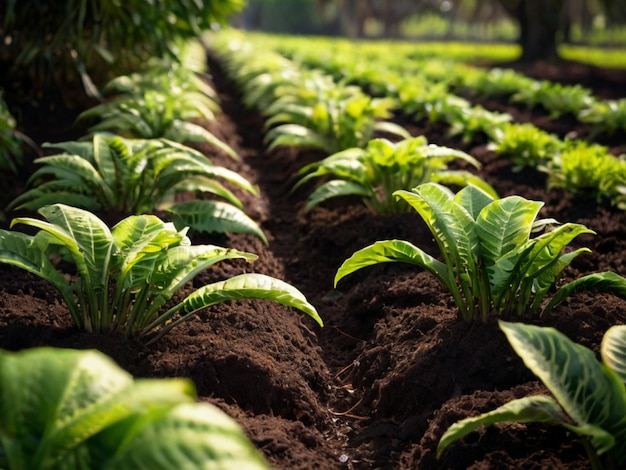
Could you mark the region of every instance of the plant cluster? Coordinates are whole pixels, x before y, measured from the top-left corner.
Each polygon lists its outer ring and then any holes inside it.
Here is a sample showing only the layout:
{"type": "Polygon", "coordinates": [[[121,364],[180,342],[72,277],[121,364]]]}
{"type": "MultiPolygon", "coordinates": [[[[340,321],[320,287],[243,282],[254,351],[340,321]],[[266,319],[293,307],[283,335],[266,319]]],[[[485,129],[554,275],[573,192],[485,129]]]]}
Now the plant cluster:
{"type": "Polygon", "coordinates": [[[390,214],[411,211],[410,205],[399,203],[393,194],[397,189],[411,188],[430,181],[457,186],[474,185],[497,197],[495,191],[479,177],[465,170],[450,170],[447,165],[453,161],[463,161],[478,169],[480,166],[479,162],[465,152],[428,143],[423,136],[403,140],[394,143],[386,139],[371,139],[365,148],[351,148],[334,154],[326,158],[303,167],[298,173],[303,177],[296,183],[295,189],[313,179],[322,178],[322,182],[309,196],[306,206],[307,210],[331,198],[346,196],[359,196],[370,209],[379,214],[390,214]]]}
{"type": "Polygon", "coordinates": [[[373,138],[376,132],[384,132],[406,138],[410,136],[404,128],[391,122],[379,120],[390,117],[390,110],[394,103],[391,99],[373,98],[363,93],[360,88],[353,86],[344,86],[324,77],[313,74],[310,80],[305,80],[304,86],[290,95],[284,94],[267,109],[266,133],[265,140],[270,150],[279,146],[314,147],[330,154],[353,147],[363,147],[373,138]]]}
{"type": "Polygon", "coordinates": [[[192,140],[206,131],[200,126],[190,124],[189,119],[212,116],[217,107],[214,93],[195,73],[176,65],[159,64],[147,72],[118,77],[106,87],[118,93],[114,99],[87,112],[84,116],[100,116],[103,120],[82,140],[44,145],[62,152],[36,159],[40,165],[28,182],[29,188],[10,204],[10,208],[37,210],[47,221],[26,217],[15,218],[10,225],[23,224],[41,230],[34,236],[11,230],[0,231],[0,262],[14,265],[46,279],[59,291],[77,326],[92,332],[120,331],[127,336],[155,340],[202,308],[225,301],[246,298],[270,299],[305,311],[321,324],[321,320],[314,309],[297,289],[275,278],[258,274],[246,274],[205,286],[173,305],[165,306],[182,287],[199,273],[221,260],[238,258],[252,261],[255,255],[228,248],[206,245],[193,246],[186,233],[189,228],[211,232],[238,232],[252,234],[268,243],[259,226],[242,211],[242,203],[228,186],[256,194],[256,189],[236,172],[215,165],[203,154],[181,143],[180,139],[192,140]],[[111,228],[91,211],[129,215],[111,228]],[[209,194],[222,200],[199,199],[182,202],[175,201],[179,192],[209,194]],[[75,276],[62,272],[52,260],[59,257],[75,265],[75,276]],[[165,222],[149,212],[166,208],[174,222],[165,222]],[[116,131],[120,134],[106,133],[102,130],[116,131]]]}
{"type": "Polygon", "coordinates": [[[489,149],[502,156],[509,158],[513,164],[514,172],[526,168],[546,168],[549,162],[565,147],[565,143],[556,136],[527,123],[506,123],[501,126],[493,127],[489,132],[490,140],[489,149]]]}
{"type": "Polygon", "coordinates": [[[121,136],[148,139],[164,138],[178,142],[207,142],[236,158],[234,150],[217,138],[202,126],[191,121],[199,119],[213,120],[219,108],[214,90],[195,72],[186,67],[171,62],[156,64],[145,71],[117,77],[113,79],[104,87],[103,92],[112,96],[108,101],[85,111],[78,117],[79,121],[99,121],[88,130],[92,132],[114,132],[121,136]]]}
{"type": "Polygon", "coordinates": [[[319,46],[313,48],[310,44],[294,42],[290,47],[274,45],[282,50],[288,49],[290,55],[302,58],[309,64],[335,73],[338,78],[345,77],[367,89],[376,89],[397,100],[400,113],[419,119],[427,119],[431,122],[448,124],[450,134],[462,136],[466,141],[475,139],[477,135],[486,135],[489,141],[489,148],[511,160],[516,171],[526,167],[533,167],[548,173],[549,187],[563,187],[575,194],[589,194],[599,200],[606,200],[617,207],[624,208],[623,197],[622,159],[581,140],[562,140],[529,124],[510,123],[511,115],[487,111],[480,106],[472,106],[469,101],[451,93],[453,89],[462,89],[471,94],[487,94],[489,85],[494,88],[493,93],[500,97],[507,93],[509,97],[531,106],[543,106],[555,115],[572,114],[584,121],[595,123],[596,132],[614,132],[620,129],[624,108],[620,100],[602,101],[591,96],[588,90],[579,86],[568,86],[530,79],[513,71],[497,69],[489,72],[478,71],[449,61],[431,60],[426,63],[419,60],[401,64],[394,58],[395,66],[389,65],[383,49],[371,46],[366,49],[372,63],[364,65],[354,59],[359,56],[355,45],[343,44],[338,50],[338,58],[322,52],[319,46]],[[386,73],[375,73],[385,64],[386,73]]]}
{"type": "Polygon", "coordinates": [[[624,156],[618,157],[612,155],[606,147],[596,144],[590,144],[582,142],[568,143],[560,153],[556,153],[547,166],[548,176],[548,188],[559,187],[564,188],[570,192],[581,196],[595,198],[598,202],[607,201],[622,210],[626,210],[626,163],[624,156]]]}
{"type": "MultiPolygon", "coordinates": [[[[578,280],[571,287],[563,286],[563,294],[555,295],[546,306],[543,300],[553,287],[558,276],[578,255],[590,250],[582,248],[562,253],[563,249],[578,235],[595,233],[581,224],[567,223],[560,225],[553,219],[535,219],[544,203],[513,196],[496,199],[474,186],[467,186],[455,194],[447,188],[435,183],[424,183],[411,191],[401,190],[394,193],[416,210],[428,226],[440,250],[441,261],[407,241],[397,240],[379,241],[356,252],[341,265],[335,276],[335,285],[344,277],[362,268],[380,263],[397,262],[413,264],[429,271],[451,292],[461,317],[466,320],[486,320],[494,314],[498,316],[531,317],[549,310],[575,289],[603,287],[611,291],[620,291],[619,284],[606,283],[606,273],[592,274],[578,280]],[[546,228],[544,233],[534,237],[530,235],[546,228]]],[[[626,285],[626,279],[619,277],[620,282],[626,285]]]]}
{"type": "Polygon", "coordinates": [[[267,117],[265,140],[269,150],[279,146],[312,147],[331,154],[353,147],[364,147],[374,136],[375,132],[383,132],[406,138],[410,135],[403,127],[382,119],[390,117],[390,110],[395,104],[394,100],[386,98],[373,98],[365,93],[358,87],[335,82],[331,76],[315,71],[301,71],[292,63],[273,54],[256,54],[256,49],[249,43],[236,38],[227,38],[225,42],[219,41],[212,42],[227,64],[227,68],[242,87],[245,102],[256,107],[267,117]]]}
{"type": "Polygon", "coordinates": [[[30,218],[15,218],[11,225],[24,224],[41,230],[34,236],[15,231],[0,230],[0,262],[10,264],[26,270],[50,282],[61,294],[77,326],[90,332],[118,331],[129,337],[147,337],[154,341],[201,309],[221,302],[246,298],[268,299],[300,309],[322,324],[317,312],[297,289],[275,278],[255,273],[244,274],[203,286],[169,308],[164,307],[182,287],[199,273],[220,261],[235,258],[253,261],[257,256],[230,248],[207,245],[192,245],[186,234],[187,229],[178,230],[172,223],[167,223],[152,215],[131,216],[122,220],[111,229],[95,215],[88,211],[61,204],[55,204],[42,207],[39,212],[46,220],[30,218]],[[50,259],[59,252],[71,261],[76,269],[76,280],[67,278],[58,270],[50,259]]]}
{"type": "Polygon", "coordinates": [[[95,211],[113,211],[119,214],[142,214],[157,209],[166,208],[180,219],[180,223],[199,231],[245,233],[253,234],[266,242],[266,238],[259,226],[243,212],[241,201],[219,181],[225,181],[253,194],[257,191],[248,181],[235,172],[213,164],[202,153],[184,145],[165,139],[127,139],[116,135],[96,133],[88,141],[74,141],[44,145],[65,152],[39,158],[34,161],[41,165],[31,176],[27,182],[28,189],[9,204],[8,209],[27,209],[34,211],[48,204],[63,203],[95,211]],[[218,196],[226,201],[197,200],[192,204],[188,202],[175,202],[176,193],[194,191],[218,196]]]}

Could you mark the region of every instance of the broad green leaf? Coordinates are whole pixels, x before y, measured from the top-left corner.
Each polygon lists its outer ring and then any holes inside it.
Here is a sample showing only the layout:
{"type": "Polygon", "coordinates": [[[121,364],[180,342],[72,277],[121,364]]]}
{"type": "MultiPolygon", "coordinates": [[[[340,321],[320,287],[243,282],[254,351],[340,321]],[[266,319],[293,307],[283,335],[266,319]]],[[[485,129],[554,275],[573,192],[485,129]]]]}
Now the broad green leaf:
{"type": "Polygon", "coordinates": [[[318,187],[309,196],[305,208],[307,211],[327,200],[332,198],[346,196],[356,196],[367,197],[371,196],[371,191],[359,184],[351,181],[341,180],[333,180],[325,183],[318,187]]]}
{"type": "Polygon", "coordinates": [[[399,125],[392,122],[386,121],[377,121],[374,125],[374,130],[378,132],[386,133],[402,137],[402,138],[407,139],[411,138],[411,134],[403,127],[399,125]]]}
{"type": "Polygon", "coordinates": [[[626,325],[616,325],[609,328],[604,335],[601,347],[601,354],[603,362],[612,370],[616,373],[622,382],[626,383],[626,325]]]}
{"type": "Polygon", "coordinates": [[[115,445],[110,448],[117,451],[107,455],[105,469],[119,469],[138,470],[148,468],[156,469],[211,468],[258,470],[269,468],[237,423],[213,405],[203,404],[180,404],[166,414],[154,413],[138,416],[106,431],[107,436],[115,445]],[[121,442],[120,437],[127,435],[131,431],[133,439],[127,443],[121,442]]]}
{"type": "Polygon", "coordinates": [[[59,442],[57,436],[61,429],[72,420],[80,421],[81,413],[131,384],[132,379],[127,373],[115,367],[109,359],[100,354],[89,352],[78,353],[71,350],[57,350],[53,353],[51,348],[40,348],[17,353],[0,352],[0,422],[2,438],[17,441],[10,450],[23,453],[19,460],[29,463],[24,468],[37,468],[41,464],[76,445],[102,429],[107,424],[94,422],[90,427],[82,430],[82,435],[59,442]]]}
{"type": "Polygon", "coordinates": [[[294,287],[278,279],[266,275],[253,273],[239,275],[226,280],[204,286],[188,296],[182,303],[185,314],[190,314],[202,308],[229,300],[236,300],[253,298],[271,300],[302,311],[310,316],[322,327],[323,323],[316,310],[306,299],[302,293],[294,287]]]}
{"type": "Polygon", "coordinates": [[[362,268],[385,262],[402,262],[416,265],[426,269],[433,274],[445,285],[449,287],[449,281],[448,270],[445,264],[439,261],[408,242],[400,240],[388,240],[386,241],[379,241],[371,245],[356,252],[341,265],[336,274],[334,280],[334,287],[344,277],[362,268]]]}
{"type": "Polygon", "coordinates": [[[174,216],[174,221],[180,227],[187,227],[200,232],[215,233],[244,233],[253,235],[261,239],[266,245],[268,243],[267,239],[258,224],[241,210],[231,204],[226,203],[219,201],[197,200],[193,200],[172,205],[166,210],[174,216]]]}
{"type": "Polygon", "coordinates": [[[113,235],[116,245],[122,253],[118,283],[120,288],[128,289],[145,288],[149,284],[156,265],[162,258],[166,257],[169,249],[182,243],[189,243],[184,231],[177,231],[173,225],[164,223],[155,216],[143,215],[141,216],[131,216],[118,223],[113,229],[113,235]]]}
{"type": "Polygon", "coordinates": [[[503,199],[495,200],[483,209],[476,220],[476,232],[480,241],[480,256],[484,261],[491,285],[497,292],[501,285],[505,284],[512,274],[510,269],[517,264],[516,254],[522,252],[531,232],[533,222],[543,203],[535,201],[530,201],[518,196],[510,196],[503,199]]]}
{"type": "Polygon", "coordinates": [[[593,352],[583,346],[573,342],[555,329],[500,321],[500,326],[516,353],[521,357],[525,364],[547,387],[570,418],[574,420],[574,427],[577,432],[589,434],[593,446],[600,455],[614,446],[614,440],[610,432],[624,426],[624,417],[626,413],[626,390],[624,384],[607,368],[598,362],[593,352]],[[604,432],[595,432],[598,428],[604,432]]]}
{"type": "Polygon", "coordinates": [[[561,302],[567,297],[583,290],[595,290],[599,292],[603,292],[612,294],[626,299],[626,278],[613,272],[602,272],[600,273],[593,273],[582,277],[560,287],[543,311],[549,311],[555,306],[561,302]]]}
{"type": "Polygon", "coordinates": [[[201,126],[187,121],[174,120],[171,125],[161,137],[178,142],[205,142],[210,144],[235,159],[239,159],[239,157],[235,150],[226,143],[217,138],[216,136],[201,126]]]}
{"type": "Polygon", "coordinates": [[[396,197],[401,197],[415,209],[426,223],[431,231],[449,267],[454,269],[457,276],[461,271],[475,272],[475,260],[477,253],[477,239],[474,228],[475,223],[468,212],[454,201],[453,194],[446,188],[435,183],[425,183],[415,188],[412,192],[403,190],[395,192],[396,197]]]}
{"type": "Polygon", "coordinates": [[[41,232],[33,237],[20,232],[0,230],[0,262],[12,265],[36,275],[49,282],[61,293],[76,321],[78,313],[73,296],[73,291],[69,283],[62,274],[58,272],[49,259],[48,254],[49,237],[41,232]]]}
{"type": "Polygon", "coordinates": [[[149,332],[160,326],[161,328],[156,336],[152,338],[149,342],[155,341],[198,310],[227,301],[253,298],[270,300],[302,311],[315,320],[322,327],[323,323],[316,310],[299,290],[285,282],[267,275],[252,273],[246,273],[225,280],[206,285],[195,291],[178,304],[160,316],[145,328],[143,332],[149,332]],[[169,323],[169,319],[182,310],[183,314],[179,318],[169,323]]]}
{"type": "Polygon", "coordinates": [[[560,407],[552,398],[545,396],[531,396],[511,401],[492,411],[484,413],[478,416],[466,418],[451,425],[442,436],[437,447],[437,458],[441,457],[442,453],[453,443],[461,439],[481,426],[487,426],[498,423],[509,422],[523,423],[532,422],[566,423],[568,419],[560,407]]]}
{"type": "MultiPolygon", "coordinates": [[[[130,156],[130,149],[127,147],[125,148],[126,152],[121,154],[113,154],[109,144],[110,140],[103,135],[96,134],[93,138],[93,158],[102,177],[103,181],[107,183],[106,187],[108,191],[116,191],[116,184],[123,183],[123,179],[122,175],[118,174],[122,171],[116,163],[118,157],[123,156],[127,160],[130,156]]],[[[108,199],[113,202],[117,197],[113,194],[110,194],[108,199]]]]}
{"type": "MultiPolygon", "coordinates": [[[[218,181],[207,178],[199,177],[191,177],[174,186],[177,192],[204,192],[218,196],[222,198],[234,206],[243,209],[243,204],[237,196],[218,181]]],[[[167,209],[167,204],[163,204],[162,207],[167,209]]],[[[255,195],[259,192],[255,190],[255,195]]]]}
{"type": "Polygon", "coordinates": [[[465,209],[475,221],[482,210],[482,209],[495,200],[493,196],[479,187],[474,185],[470,185],[461,189],[454,197],[454,201],[465,209]]]}
{"type": "Polygon", "coordinates": [[[326,150],[328,150],[328,142],[323,136],[303,126],[295,124],[284,124],[276,127],[267,132],[264,139],[266,143],[269,143],[268,152],[279,146],[288,146],[305,147],[309,146],[326,150]]]}
{"type": "Polygon", "coordinates": [[[101,352],[46,348],[37,348],[16,353],[0,351],[0,452],[12,468],[149,468],[160,469],[215,466],[237,464],[239,468],[266,468],[262,459],[236,423],[211,405],[194,403],[195,391],[192,383],[185,379],[134,379],[101,352]]]}
{"type": "Polygon", "coordinates": [[[149,307],[144,314],[145,318],[150,318],[154,315],[158,317],[155,321],[158,325],[164,323],[166,318],[158,315],[158,309],[167,303],[181,287],[200,272],[221,261],[228,259],[242,259],[250,262],[258,259],[256,255],[230,248],[225,248],[209,245],[177,246],[169,250],[151,275],[151,282],[159,288],[154,294],[149,307]]]}
{"type": "Polygon", "coordinates": [[[88,211],[61,204],[42,207],[39,211],[49,222],[28,218],[15,218],[10,225],[21,223],[42,229],[59,239],[69,250],[80,274],[84,281],[88,283],[91,289],[102,290],[106,286],[109,273],[109,265],[110,257],[113,251],[113,238],[109,229],[98,217],[88,211]]]}

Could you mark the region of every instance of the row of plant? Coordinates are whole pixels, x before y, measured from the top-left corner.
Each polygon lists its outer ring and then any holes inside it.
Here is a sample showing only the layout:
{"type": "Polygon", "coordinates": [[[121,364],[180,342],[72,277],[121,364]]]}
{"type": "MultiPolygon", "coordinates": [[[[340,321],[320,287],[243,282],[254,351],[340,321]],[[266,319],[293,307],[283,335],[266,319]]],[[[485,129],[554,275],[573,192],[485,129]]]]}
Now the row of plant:
{"type": "Polygon", "coordinates": [[[579,85],[565,85],[545,80],[535,80],[511,69],[495,68],[485,69],[471,66],[456,60],[445,59],[445,52],[435,57],[400,49],[400,57],[388,55],[384,47],[370,46],[366,51],[367,61],[355,64],[355,57],[361,57],[363,46],[352,43],[337,43],[328,41],[328,47],[317,47],[309,42],[299,41],[279,42],[265,36],[253,36],[253,40],[258,41],[304,63],[314,67],[322,66],[337,77],[344,77],[349,81],[373,87],[375,91],[388,95],[404,84],[399,84],[394,75],[408,77],[419,82],[421,86],[431,86],[436,83],[443,93],[464,95],[470,97],[506,99],[531,109],[539,107],[547,111],[552,118],[570,115],[585,123],[593,124],[596,134],[612,134],[626,129],[626,100],[605,100],[595,97],[590,90],[579,85]]]}
{"type": "MultiPolygon", "coordinates": [[[[446,92],[472,97],[491,98],[508,101],[532,109],[539,108],[545,110],[553,118],[570,115],[584,123],[592,124],[595,134],[610,134],[626,130],[626,99],[608,100],[597,98],[590,89],[577,85],[565,85],[547,80],[537,80],[510,69],[496,67],[487,69],[472,66],[462,62],[468,57],[447,57],[445,50],[427,51],[402,45],[358,44],[352,42],[324,39],[280,41],[271,36],[253,35],[251,39],[306,64],[315,67],[322,66],[336,77],[345,77],[351,82],[364,84],[363,77],[379,78],[373,88],[386,94],[399,83],[388,75],[397,74],[430,84],[435,83],[446,92]],[[394,55],[387,54],[387,47],[393,47],[394,55]],[[356,62],[355,58],[364,56],[368,59],[356,62]]],[[[371,80],[366,79],[366,85],[372,85],[371,80]]]]}
{"type": "MultiPolygon", "coordinates": [[[[14,86],[6,95],[21,118],[20,98],[36,105],[49,88],[80,90],[80,81],[90,96],[101,96],[92,78],[107,80],[118,71],[141,70],[146,73],[121,77],[111,82],[109,102],[86,113],[101,121],[83,139],[45,146],[60,153],[39,159],[26,196],[20,196],[11,206],[40,211],[49,221],[25,217],[15,218],[11,225],[22,223],[41,230],[33,236],[11,230],[0,230],[0,262],[21,267],[49,281],[59,290],[77,326],[95,331],[142,334],[141,322],[151,322],[158,332],[157,310],[177,288],[210,264],[233,256],[254,259],[254,255],[206,245],[192,246],[185,229],[142,212],[151,212],[178,190],[201,191],[224,196],[229,205],[222,208],[224,214],[239,206],[235,197],[218,180],[253,189],[242,177],[212,164],[207,157],[182,143],[200,138],[235,156],[233,151],[188,119],[207,117],[218,111],[213,93],[202,80],[170,61],[181,53],[179,40],[193,38],[243,7],[243,0],[129,2],[83,0],[59,3],[8,0],[0,5],[3,35],[0,58],[5,66],[5,84],[14,86]],[[122,217],[131,214],[111,229],[91,211],[107,212],[110,208],[122,217]],[[147,56],[169,56],[170,62],[156,64],[146,72],[147,56]],[[73,262],[76,273],[66,272],[61,266],[73,262]],[[86,208],[60,204],[60,199],[86,208]]],[[[237,423],[209,403],[197,403],[195,386],[187,379],[134,379],[100,352],[39,348],[14,353],[0,350],[0,467],[14,469],[95,468],[269,468],[237,423]]],[[[2,102],[0,106],[0,170],[23,176],[29,156],[24,143],[43,154],[19,129],[2,102]]],[[[275,288],[274,279],[252,276],[262,296],[275,288]]],[[[250,297],[250,282],[240,278],[234,297],[250,297]]],[[[218,217],[217,231],[238,231],[223,222],[234,216],[218,217]]],[[[187,307],[192,309],[204,302],[203,294],[188,297],[187,307]]],[[[173,313],[160,324],[170,330],[177,320],[173,313]]],[[[76,95],[69,93],[61,98],[66,106],[76,95]]],[[[197,216],[206,220],[204,205],[197,216]]],[[[218,287],[212,301],[220,302],[218,287]]],[[[257,225],[252,232],[262,237],[257,225]]]]}
{"type": "Polygon", "coordinates": [[[493,188],[475,175],[465,170],[449,170],[448,164],[457,159],[477,168],[480,164],[465,152],[428,143],[424,137],[411,138],[407,130],[396,124],[380,119],[389,116],[390,99],[369,98],[360,88],[337,83],[329,76],[317,71],[300,68],[294,63],[270,51],[261,54],[249,42],[222,42],[218,39],[213,41],[231,78],[240,85],[245,103],[250,107],[263,110],[265,117],[265,141],[270,151],[279,146],[306,148],[317,148],[329,156],[301,168],[295,176],[300,178],[293,189],[306,185],[311,180],[317,180],[318,185],[308,198],[307,210],[330,198],[344,196],[358,196],[377,213],[407,212],[408,208],[396,202],[392,192],[399,188],[409,188],[430,181],[460,185],[473,184],[496,196],[493,188]],[[383,138],[375,138],[380,132],[403,139],[396,143],[383,138]],[[330,175],[330,181],[323,180],[330,175]]]}
{"type": "MultiPolygon", "coordinates": [[[[231,299],[266,298],[301,309],[322,323],[315,310],[296,289],[277,279],[258,274],[246,274],[205,286],[171,308],[164,310],[165,305],[184,284],[200,272],[221,260],[239,258],[252,261],[256,255],[211,245],[192,245],[187,233],[191,224],[191,230],[248,232],[266,240],[259,227],[239,210],[240,200],[218,180],[224,180],[252,193],[257,192],[249,182],[233,171],[212,164],[208,157],[180,142],[205,141],[214,144],[217,140],[201,126],[187,121],[192,118],[209,117],[216,109],[211,90],[190,71],[173,65],[169,68],[155,67],[145,73],[119,77],[106,88],[118,91],[113,99],[86,112],[83,116],[101,118],[84,140],[48,145],[66,152],[35,160],[41,165],[29,179],[29,188],[11,203],[9,207],[37,211],[46,221],[28,217],[14,218],[10,225],[23,224],[42,229],[34,236],[15,231],[2,231],[0,261],[21,267],[49,281],[59,290],[77,326],[95,332],[118,330],[130,337],[151,337],[153,341],[201,308],[231,299]],[[145,214],[160,208],[165,199],[171,201],[180,191],[216,194],[228,202],[198,200],[170,205],[174,222],[164,222],[156,216],[145,214]],[[50,259],[54,253],[76,264],[77,279],[65,277],[50,259]],[[111,229],[94,212],[105,213],[112,210],[125,217],[111,229]]],[[[216,147],[235,155],[224,143],[216,147]]]]}
{"type": "MultiPolygon", "coordinates": [[[[76,326],[92,333],[118,333],[152,343],[203,308],[223,302],[251,298],[266,299],[301,310],[323,325],[318,313],[299,290],[284,281],[264,274],[248,273],[204,285],[181,299],[176,296],[196,275],[222,260],[241,259],[251,262],[258,256],[232,248],[209,245],[193,245],[187,231],[250,233],[267,242],[259,226],[241,210],[241,201],[219,180],[256,195],[254,186],[234,171],[213,164],[208,156],[188,146],[187,142],[208,142],[214,150],[239,158],[233,150],[207,131],[199,119],[212,119],[219,110],[214,92],[197,73],[176,63],[156,63],[144,72],[115,78],[103,89],[109,100],[83,113],[78,119],[97,121],[81,140],[44,145],[46,149],[63,151],[34,160],[39,166],[27,182],[27,190],[9,204],[9,210],[37,211],[44,219],[23,216],[12,218],[11,229],[20,224],[39,230],[33,235],[14,230],[0,230],[0,262],[18,267],[46,280],[58,290],[76,326]],[[224,201],[199,199],[181,203],[174,201],[179,192],[220,197],[224,201]],[[112,212],[122,219],[111,227],[97,215],[112,212]],[[150,213],[165,207],[173,222],[165,221],[150,213]],[[60,260],[73,265],[75,274],[67,273],[60,260]]],[[[21,353],[0,353],[0,413],[4,418],[0,427],[0,466],[11,468],[54,468],[69,462],[84,468],[107,468],[111,466],[165,468],[201,467],[208,461],[227,467],[266,468],[266,463],[235,422],[211,405],[195,403],[195,388],[188,380],[134,380],[100,354],[39,348],[21,353]],[[45,371],[45,384],[32,380],[45,371]]],[[[13,123],[7,119],[7,137],[13,137],[13,123]]],[[[15,147],[3,147],[14,156],[15,147]]]]}
{"type": "MultiPolygon", "coordinates": [[[[317,162],[302,167],[296,187],[304,186],[310,180],[320,177],[324,180],[309,197],[307,208],[311,208],[329,198],[348,194],[361,196],[366,204],[380,214],[414,209],[427,224],[440,250],[438,258],[404,240],[379,241],[354,253],[337,271],[335,283],[358,270],[379,263],[399,262],[413,264],[432,273],[452,294],[461,318],[468,321],[504,318],[531,319],[549,311],[568,296],[583,289],[595,289],[621,296],[626,295],[626,279],[613,272],[593,273],[556,288],[556,280],[564,269],[588,248],[564,250],[578,235],[595,233],[584,225],[571,223],[561,224],[552,219],[535,219],[544,203],[513,196],[500,199],[478,176],[468,182],[446,168],[447,159],[456,158],[478,165],[470,156],[458,151],[428,145],[423,137],[405,138],[395,143],[382,139],[370,139],[364,145],[341,150],[317,162]],[[441,183],[467,186],[455,193],[441,183]]],[[[530,397],[510,403],[492,413],[462,421],[449,429],[440,440],[439,452],[480,425],[509,420],[557,422],[573,430],[585,440],[591,461],[597,466],[603,461],[623,464],[625,456],[621,419],[626,396],[623,377],[615,374],[624,367],[623,355],[626,351],[623,328],[617,327],[608,331],[603,349],[606,366],[597,364],[591,352],[571,342],[555,330],[501,321],[500,325],[517,352],[546,384],[557,400],[547,397],[530,397]],[[596,409],[601,406],[610,407],[606,412],[596,409]]],[[[281,125],[297,125],[303,134],[311,129],[311,121],[302,122],[301,116],[314,116],[323,101],[308,102],[297,98],[306,92],[307,80],[297,81],[308,73],[278,55],[265,51],[261,54],[248,43],[219,42],[212,42],[233,80],[239,84],[245,100],[254,107],[256,102],[263,102],[265,106],[256,108],[269,118],[268,135],[272,135],[272,112],[279,108],[275,103],[287,101],[296,111],[281,109],[281,125]]],[[[315,140],[288,139],[270,145],[315,146],[315,140]]]]}
{"type": "MultiPolygon", "coordinates": [[[[344,81],[356,83],[375,94],[395,99],[397,111],[410,119],[426,119],[431,123],[447,124],[449,136],[460,136],[467,144],[481,137],[488,139],[490,149],[512,161],[516,169],[534,167],[548,174],[548,188],[557,187],[564,188],[570,192],[611,204],[621,209],[626,208],[626,164],[623,159],[612,154],[607,147],[580,139],[560,138],[529,123],[515,123],[509,114],[488,111],[479,105],[473,105],[467,100],[450,93],[448,85],[444,82],[432,81],[428,76],[437,76],[447,71],[439,62],[430,62],[415,75],[407,75],[402,66],[389,67],[382,62],[380,52],[368,54],[368,61],[362,61],[359,55],[342,56],[340,60],[332,61],[318,49],[311,48],[298,40],[290,49],[297,49],[309,66],[322,67],[330,73],[341,76],[344,81]]],[[[605,126],[614,126],[609,119],[604,119],[605,126]]],[[[289,42],[281,42],[281,48],[289,48],[289,42]]],[[[265,45],[267,38],[263,35],[260,45],[265,45]]],[[[258,37],[254,35],[251,42],[256,43],[258,37]]]]}

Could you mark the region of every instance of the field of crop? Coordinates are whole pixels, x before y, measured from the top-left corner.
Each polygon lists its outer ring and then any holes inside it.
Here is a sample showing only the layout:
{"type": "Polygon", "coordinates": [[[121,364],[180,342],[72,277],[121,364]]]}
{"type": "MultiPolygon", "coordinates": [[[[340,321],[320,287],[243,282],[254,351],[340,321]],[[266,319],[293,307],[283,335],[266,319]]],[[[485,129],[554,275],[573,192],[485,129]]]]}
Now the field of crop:
{"type": "MultiPolygon", "coordinates": [[[[61,293],[48,282],[14,265],[0,264],[0,348],[13,351],[39,346],[101,350],[137,378],[191,378],[200,400],[217,406],[237,421],[273,469],[402,469],[589,468],[592,430],[573,428],[599,412],[588,409],[607,404],[606,386],[583,365],[559,386],[534,374],[508,340],[497,320],[554,328],[599,357],[603,336],[610,327],[626,323],[626,182],[626,80],[626,72],[576,64],[520,70],[468,66],[461,61],[462,51],[444,58],[442,50],[386,45],[300,40],[268,36],[240,36],[225,32],[206,37],[208,84],[215,91],[213,116],[195,116],[189,120],[209,133],[208,141],[189,144],[223,171],[220,189],[192,185],[172,196],[177,203],[219,195],[241,210],[218,229],[197,222],[187,234],[193,245],[216,245],[258,255],[254,260],[224,252],[224,260],[198,273],[164,304],[168,309],[201,286],[253,272],[283,281],[299,290],[322,318],[324,327],[296,300],[279,302],[233,294],[197,312],[159,337],[149,327],[133,335],[111,323],[94,334],[78,328],[61,293]],[[513,201],[529,210],[498,208],[499,254],[510,263],[486,256],[463,265],[463,246],[488,241],[489,227],[471,238],[467,227],[448,229],[440,225],[458,215],[447,204],[433,209],[440,185],[412,193],[413,188],[432,181],[460,193],[465,187],[481,188],[477,201],[513,201]],[[521,412],[507,423],[478,427],[437,455],[437,447],[444,432],[456,421],[490,411],[517,399],[569,388],[574,404],[549,422],[524,422],[521,412]],[[409,164],[383,162],[383,147],[368,147],[371,138],[384,138],[390,153],[396,142],[421,136],[406,154],[423,152],[425,161],[409,164]],[[393,240],[384,248],[338,275],[339,268],[356,252],[377,242],[393,240]],[[499,294],[486,277],[506,269],[513,274],[499,294]],[[524,242],[549,233],[560,234],[536,251],[524,242]],[[346,160],[323,168],[319,162],[342,151],[346,160]],[[356,148],[369,150],[380,159],[372,164],[356,148]],[[565,285],[594,274],[567,294],[565,285]],[[397,180],[396,164],[404,178],[412,170],[415,178],[397,180]],[[522,217],[527,225],[506,229],[522,217]],[[444,267],[448,252],[459,255],[444,267]],[[531,268],[545,258],[555,263],[531,268]],[[578,398],[583,417],[573,413],[578,398]],[[514,261],[533,252],[532,261],[514,261]]],[[[16,203],[14,199],[35,186],[24,169],[16,175],[2,174],[0,205],[11,207],[5,230],[11,217],[40,217],[33,211],[39,192],[16,203]]],[[[21,130],[38,144],[79,138],[94,115],[72,127],[75,116],[59,117],[55,128],[37,126],[21,130]]],[[[545,352],[550,366],[577,361],[579,349],[569,349],[548,339],[536,349],[545,352]]],[[[617,468],[626,462],[624,423],[610,430],[617,444],[608,454],[617,468]]],[[[95,206],[94,212],[111,225],[141,208],[95,206]]],[[[169,212],[153,203],[157,195],[149,193],[145,210],[161,217],[184,216],[182,204],[169,212]]],[[[54,263],[67,279],[77,276],[77,269],[60,253],[54,263]]],[[[168,139],[201,132],[170,126],[168,139]]],[[[123,120],[99,110],[98,116],[119,126],[123,120]]],[[[508,59],[508,51],[495,51],[489,62],[508,59]]]]}

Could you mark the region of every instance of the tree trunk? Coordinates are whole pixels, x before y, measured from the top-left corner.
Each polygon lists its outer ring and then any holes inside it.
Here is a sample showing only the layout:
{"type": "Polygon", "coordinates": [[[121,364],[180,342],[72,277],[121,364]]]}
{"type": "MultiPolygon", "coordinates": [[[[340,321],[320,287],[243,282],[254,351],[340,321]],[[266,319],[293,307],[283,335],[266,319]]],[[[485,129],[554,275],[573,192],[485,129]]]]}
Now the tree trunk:
{"type": "Polygon", "coordinates": [[[557,46],[557,35],[559,31],[561,14],[565,0],[499,0],[507,12],[517,19],[520,29],[520,34],[518,42],[522,49],[522,61],[550,60],[558,57],[557,46]]]}

